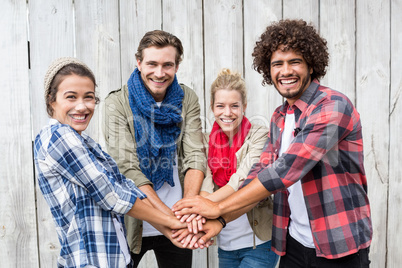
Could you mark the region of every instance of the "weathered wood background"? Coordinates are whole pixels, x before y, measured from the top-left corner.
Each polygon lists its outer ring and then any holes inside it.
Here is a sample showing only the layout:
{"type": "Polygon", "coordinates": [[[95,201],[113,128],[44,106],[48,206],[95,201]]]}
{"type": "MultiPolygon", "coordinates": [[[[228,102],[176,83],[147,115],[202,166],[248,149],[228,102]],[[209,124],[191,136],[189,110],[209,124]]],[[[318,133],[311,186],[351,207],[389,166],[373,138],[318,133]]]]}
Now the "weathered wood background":
{"type": "MultiPolygon", "coordinates": [[[[101,100],[110,92],[124,84],[135,66],[135,52],[140,38],[149,30],[162,29],[173,33],[181,39],[185,48],[184,60],[179,69],[178,78],[195,90],[199,97],[206,130],[211,127],[211,113],[209,109],[209,87],[220,68],[227,67],[240,71],[245,77],[249,91],[248,118],[267,125],[272,112],[282,101],[274,88],[261,86],[262,77],[251,68],[252,59],[251,54],[256,40],[270,22],[283,18],[302,18],[313,23],[328,42],[331,58],[329,70],[322,83],[347,94],[355,104],[362,117],[365,147],[365,165],[368,179],[374,231],[371,253],[372,267],[400,267],[402,260],[400,245],[402,236],[401,213],[402,170],[398,151],[402,151],[402,106],[400,102],[402,89],[401,65],[402,61],[402,0],[198,0],[2,0],[0,4],[0,86],[3,100],[0,106],[0,205],[0,267],[35,268],[55,267],[59,246],[49,210],[36,184],[32,156],[32,141],[42,126],[47,123],[43,97],[43,78],[50,61],[61,56],[76,56],[88,64],[96,74],[101,100]]],[[[193,267],[217,267],[216,248],[195,251],[193,267]]],[[[87,132],[103,145],[101,132],[102,104],[100,104],[87,132]]],[[[148,254],[142,263],[141,267],[156,267],[153,254],[148,254]]]]}

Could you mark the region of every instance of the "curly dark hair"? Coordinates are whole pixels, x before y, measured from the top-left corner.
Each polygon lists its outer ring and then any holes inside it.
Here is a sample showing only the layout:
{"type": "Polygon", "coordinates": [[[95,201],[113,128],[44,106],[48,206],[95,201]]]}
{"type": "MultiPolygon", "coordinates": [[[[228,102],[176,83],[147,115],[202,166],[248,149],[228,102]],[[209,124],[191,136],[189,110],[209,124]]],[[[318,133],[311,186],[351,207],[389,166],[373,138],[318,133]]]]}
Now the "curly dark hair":
{"type": "Polygon", "coordinates": [[[311,76],[312,80],[316,79],[318,80],[326,74],[326,67],[328,66],[329,56],[326,40],[319,36],[315,28],[311,25],[302,20],[292,20],[286,19],[274,23],[267,27],[265,31],[257,42],[252,55],[254,57],[253,64],[253,68],[258,72],[263,75],[263,80],[262,84],[272,85],[272,78],[270,72],[271,57],[273,52],[277,51],[280,45],[284,45],[285,50],[291,49],[300,52],[306,61],[308,66],[313,68],[313,72],[311,76]]]}

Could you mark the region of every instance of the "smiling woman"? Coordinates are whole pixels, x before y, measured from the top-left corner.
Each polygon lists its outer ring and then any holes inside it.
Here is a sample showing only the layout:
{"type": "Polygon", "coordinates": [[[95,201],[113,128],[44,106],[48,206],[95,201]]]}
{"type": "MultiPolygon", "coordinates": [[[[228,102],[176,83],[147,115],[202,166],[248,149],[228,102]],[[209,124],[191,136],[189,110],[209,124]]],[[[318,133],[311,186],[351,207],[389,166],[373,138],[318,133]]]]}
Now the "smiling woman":
{"type": "MultiPolygon", "coordinates": [[[[251,166],[258,160],[264,145],[268,137],[266,128],[251,123],[244,115],[247,105],[247,95],[245,83],[240,74],[223,68],[211,86],[211,108],[214,114],[215,122],[209,136],[208,149],[208,170],[202,186],[200,195],[204,196],[214,202],[221,201],[237,191],[246,178],[251,166]]],[[[218,236],[219,267],[223,268],[242,267],[275,267],[279,256],[270,250],[271,243],[272,207],[272,200],[268,198],[261,202],[249,212],[244,214],[234,221],[228,223],[218,236]]]]}
{"type": "MultiPolygon", "coordinates": [[[[47,111],[51,118],[49,124],[41,129],[35,140],[34,155],[40,189],[51,210],[61,247],[61,251],[57,261],[59,267],[133,267],[126,238],[124,219],[125,214],[148,222],[169,238],[172,230],[187,226],[178,220],[172,215],[166,215],[151,206],[144,193],[139,190],[131,180],[127,180],[120,172],[115,161],[107,154],[101,148],[96,142],[83,132],[87,127],[92,117],[96,105],[99,101],[95,93],[96,82],[92,71],[83,63],[74,58],[60,58],[51,64],[45,78],[45,95],[47,111]]],[[[180,243],[173,241],[174,244],[181,247],[180,243]]]]}
{"type": "Polygon", "coordinates": [[[80,134],[84,130],[86,129],[91,119],[94,112],[96,102],[95,93],[95,83],[88,77],[81,76],[73,74],[66,77],[60,84],[56,96],[56,100],[51,105],[54,112],[52,117],[61,123],[69,125],[80,134]]]}

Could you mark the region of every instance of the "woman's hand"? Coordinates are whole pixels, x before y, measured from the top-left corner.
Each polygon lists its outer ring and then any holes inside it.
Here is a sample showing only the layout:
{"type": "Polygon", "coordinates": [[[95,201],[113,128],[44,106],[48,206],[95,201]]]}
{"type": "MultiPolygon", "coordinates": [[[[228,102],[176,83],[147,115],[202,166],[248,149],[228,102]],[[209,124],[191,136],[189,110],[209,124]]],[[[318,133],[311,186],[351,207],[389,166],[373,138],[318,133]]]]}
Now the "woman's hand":
{"type": "Polygon", "coordinates": [[[182,229],[187,227],[187,223],[183,222],[182,222],[174,216],[170,216],[166,215],[168,218],[166,222],[165,226],[173,230],[175,230],[182,229]]]}
{"type": "Polygon", "coordinates": [[[205,218],[201,216],[196,214],[192,214],[192,216],[186,220],[188,229],[191,232],[195,234],[199,233],[198,232],[203,230],[203,225],[206,221],[206,219],[205,218]]]}
{"type": "Polygon", "coordinates": [[[172,238],[176,239],[177,241],[181,242],[190,234],[192,233],[186,228],[182,228],[184,229],[176,230],[172,230],[172,238]]]}

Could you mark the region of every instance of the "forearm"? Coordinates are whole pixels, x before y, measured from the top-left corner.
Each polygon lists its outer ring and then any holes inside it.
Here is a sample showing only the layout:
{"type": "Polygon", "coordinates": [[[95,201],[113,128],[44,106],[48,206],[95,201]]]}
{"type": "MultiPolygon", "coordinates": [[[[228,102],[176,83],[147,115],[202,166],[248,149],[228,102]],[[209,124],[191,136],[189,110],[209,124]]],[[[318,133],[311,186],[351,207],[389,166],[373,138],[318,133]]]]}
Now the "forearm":
{"type": "Polygon", "coordinates": [[[256,178],[251,181],[248,185],[231,195],[227,198],[217,204],[218,205],[219,215],[226,215],[230,219],[236,216],[239,212],[239,216],[251,209],[256,203],[272,194],[262,185],[260,181],[256,178]]]}
{"type": "Polygon", "coordinates": [[[222,215],[222,216],[226,222],[227,223],[232,221],[236,219],[242,215],[246,213],[255,207],[258,203],[259,202],[256,202],[252,204],[244,207],[238,210],[233,211],[222,215]]]}
{"type": "Polygon", "coordinates": [[[153,207],[166,214],[167,215],[173,215],[173,214],[170,208],[163,203],[160,199],[157,194],[153,189],[151,185],[144,185],[139,187],[140,190],[147,195],[147,199],[153,207]]]}
{"type": "Polygon", "coordinates": [[[205,197],[214,202],[218,202],[223,200],[231,195],[235,192],[233,188],[231,187],[232,186],[226,185],[209,195],[205,196],[205,197]]]}
{"type": "MultiPolygon", "coordinates": [[[[163,213],[159,210],[147,204],[147,201],[144,201],[137,198],[133,206],[126,215],[136,218],[140,220],[146,221],[154,225],[154,224],[164,226],[171,226],[171,222],[169,221],[173,218],[163,213]]],[[[174,221],[174,216],[173,219],[174,221]]]]}
{"type": "Polygon", "coordinates": [[[183,197],[189,197],[193,196],[198,195],[204,178],[204,174],[202,171],[194,169],[189,169],[186,173],[184,180],[184,190],[183,197]]]}

